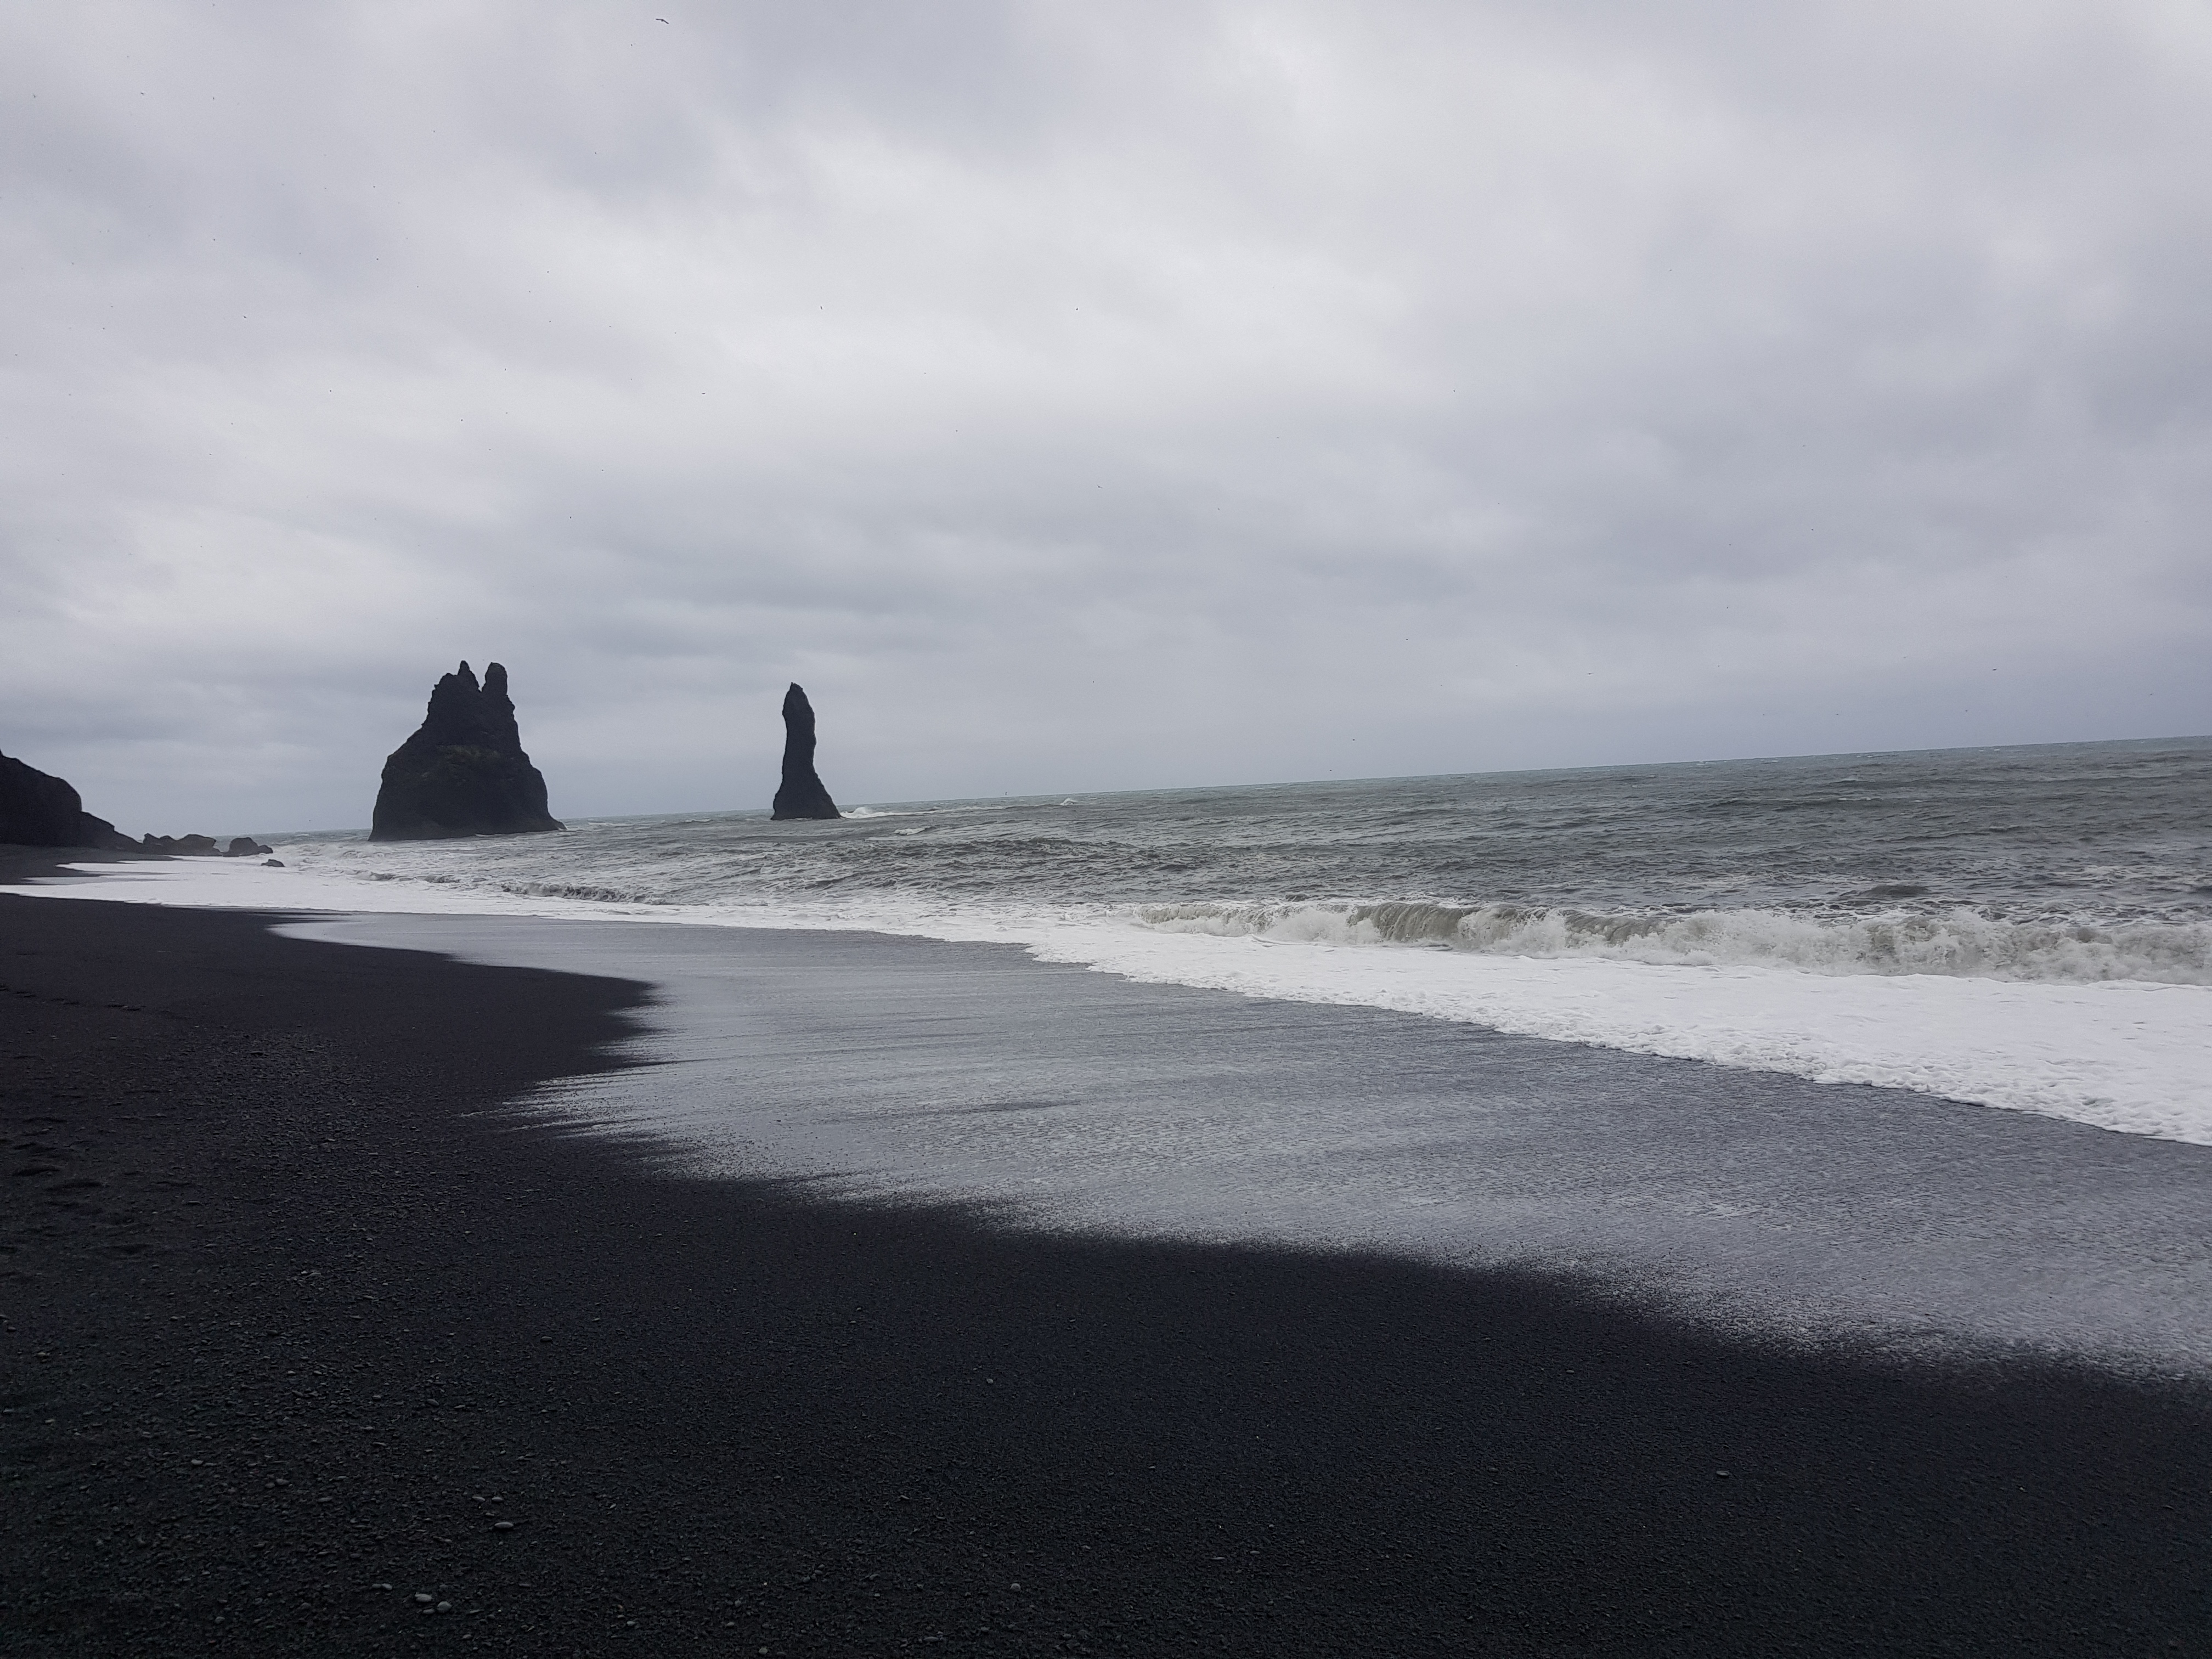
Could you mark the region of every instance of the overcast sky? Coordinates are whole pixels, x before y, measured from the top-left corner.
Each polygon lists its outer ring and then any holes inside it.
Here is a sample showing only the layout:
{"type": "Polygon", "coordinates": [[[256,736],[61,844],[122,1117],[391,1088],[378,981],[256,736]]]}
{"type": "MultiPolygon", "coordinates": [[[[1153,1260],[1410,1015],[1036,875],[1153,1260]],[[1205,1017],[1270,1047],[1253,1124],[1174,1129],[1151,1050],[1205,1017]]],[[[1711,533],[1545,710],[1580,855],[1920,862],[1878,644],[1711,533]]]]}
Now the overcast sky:
{"type": "Polygon", "coordinates": [[[224,832],[366,824],[380,765],[458,659],[508,665],[526,740],[564,816],[764,805],[775,787],[783,685],[803,681],[820,713],[823,774],[842,802],[2212,732],[2212,9],[2185,3],[1208,4],[743,3],[103,4],[0,10],[0,750],[66,776],[126,830],[224,832]]]}

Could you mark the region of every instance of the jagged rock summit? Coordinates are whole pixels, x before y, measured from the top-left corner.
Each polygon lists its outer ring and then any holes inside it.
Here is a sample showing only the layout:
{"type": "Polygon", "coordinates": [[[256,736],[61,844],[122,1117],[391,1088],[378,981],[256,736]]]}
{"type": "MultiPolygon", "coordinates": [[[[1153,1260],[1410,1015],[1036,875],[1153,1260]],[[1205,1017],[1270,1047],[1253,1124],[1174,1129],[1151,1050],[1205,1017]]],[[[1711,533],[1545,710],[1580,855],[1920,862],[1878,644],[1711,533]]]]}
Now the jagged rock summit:
{"type": "Polygon", "coordinates": [[[374,814],[371,841],[401,841],[554,830],[566,827],[549,815],[546,782],[522,748],[503,665],[489,664],[481,687],[466,660],[454,672],[440,678],[431,695],[423,724],[386,763],[374,814]]]}
{"type": "Polygon", "coordinates": [[[787,731],[781,785],[773,800],[772,819],[836,819],[842,816],[815,769],[816,731],[814,713],[802,688],[794,682],[789,686],[781,710],[787,731]]]}
{"type": "Polygon", "coordinates": [[[0,755],[0,842],[23,846],[83,848],[118,850],[137,846],[107,821],[84,811],[78,792],[64,779],[41,772],[21,760],[0,755]]]}

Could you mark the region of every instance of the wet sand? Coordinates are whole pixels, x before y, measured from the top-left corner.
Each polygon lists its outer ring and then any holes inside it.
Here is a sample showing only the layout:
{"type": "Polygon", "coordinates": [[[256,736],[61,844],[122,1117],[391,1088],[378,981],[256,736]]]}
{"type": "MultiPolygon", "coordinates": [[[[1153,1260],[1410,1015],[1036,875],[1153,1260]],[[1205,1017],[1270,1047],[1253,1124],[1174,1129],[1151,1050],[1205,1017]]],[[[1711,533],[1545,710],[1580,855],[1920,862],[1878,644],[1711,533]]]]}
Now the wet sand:
{"type": "Polygon", "coordinates": [[[0,1644],[20,1653],[740,1652],[1410,1653],[2146,1652],[2203,1650],[2211,1609],[2212,1417],[2201,1397],[2054,1365],[1807,1358],[1625,1314],[1558,1279],[1434,1269],[1345,1255],[1020,1236],[957,1212],[817,1202],[799,1185],[675,1176],[647,1148],[579,1135],[504,1104],[535,1082],[593,1067],[648,993],[642,985],[276,937],[252,915],[0,897],[0,1131],[7,1140],[0,1337],[0,1644]]]}

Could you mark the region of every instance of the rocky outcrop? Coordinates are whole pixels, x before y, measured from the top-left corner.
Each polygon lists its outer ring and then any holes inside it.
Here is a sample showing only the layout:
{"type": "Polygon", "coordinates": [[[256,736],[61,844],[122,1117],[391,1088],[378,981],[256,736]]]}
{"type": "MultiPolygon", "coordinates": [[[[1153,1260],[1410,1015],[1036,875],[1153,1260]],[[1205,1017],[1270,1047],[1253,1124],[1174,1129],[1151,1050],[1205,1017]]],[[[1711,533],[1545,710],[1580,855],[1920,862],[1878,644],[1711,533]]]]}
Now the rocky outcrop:
{"type": "Polygon", "coordinates": [[[213,855],[220,854],[222,848],[215,838],[203,835],[193,834],[177,837],[158,836],[149,832],[137,845],[145,851],[168,855],[213,855]]]}
{"type": "Polygon", "coordinates": [[[216,837],[195,834],[177,837],[160,836],[149,832],[136,843],[123,837],[119,845],[162,855],[221,856],[235,857],[271,854],[273,848],[246,836],[234,837],[226,849],[216,837]]]}
{"type": "Polygon", "coordinates": [[[118,850],[137,846],[106,821],[83,811],[78,793],[65,780],[39,771],[20,760],[0,755],[0,842],[27,846],[83,848],[118,850]]]}
{"type": "Polygon", "coordinates": [[[787,690],[781,710],[787,732],[781,785],[773,800],[773,819],[836,819],[842,816],[815,769],[816,731],[814,714],[801,686],[793,682],[787,690]]]}
{"type": "Polygon", "coordinates": [[[489,664],[481,686],[465,660],[456,672],[441,678],[430,696],[424,724],[386,759],[373,817],[372,841],[419,840],[562,830],[564,826],[549,815],[546,782],[522,748],[503,666],[489,664]]]}

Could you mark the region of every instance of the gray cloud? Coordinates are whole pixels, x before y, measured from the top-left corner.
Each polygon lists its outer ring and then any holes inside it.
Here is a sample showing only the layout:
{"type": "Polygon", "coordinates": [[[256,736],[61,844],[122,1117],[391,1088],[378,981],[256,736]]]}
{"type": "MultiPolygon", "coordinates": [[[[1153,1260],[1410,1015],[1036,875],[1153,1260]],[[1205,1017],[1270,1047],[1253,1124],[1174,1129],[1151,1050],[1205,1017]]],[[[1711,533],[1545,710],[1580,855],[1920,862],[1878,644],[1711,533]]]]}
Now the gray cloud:
{"type": "Polygon", "coordinates": [[[68,776],[127,829],[272,829],[365,823],[377,768],[455,659],[509,664],[528,741],[566,814],[763,804],[773,786],[781,686],[801,678],[823,713],[824,775],[847,800],[2200,732],[2211,726],[2212,336],[2212,223],[2198,178],[2212,126],[2212,34],[2195,6],[875,6],[640,10],[541,4],[51,8],[0,21],[0,746],[68,776]]]}

